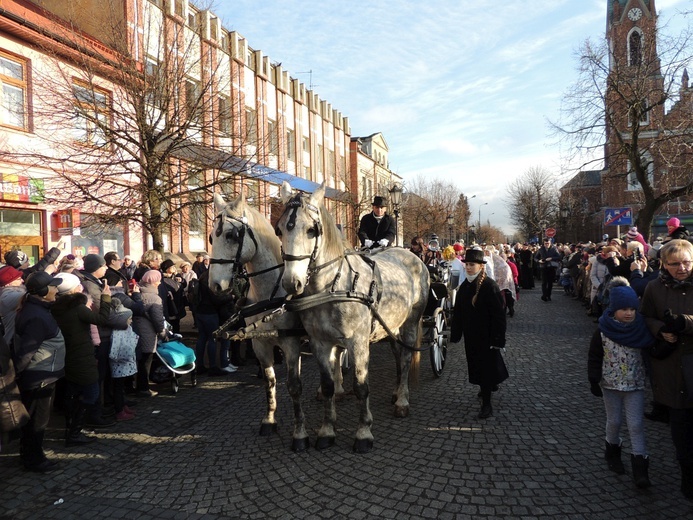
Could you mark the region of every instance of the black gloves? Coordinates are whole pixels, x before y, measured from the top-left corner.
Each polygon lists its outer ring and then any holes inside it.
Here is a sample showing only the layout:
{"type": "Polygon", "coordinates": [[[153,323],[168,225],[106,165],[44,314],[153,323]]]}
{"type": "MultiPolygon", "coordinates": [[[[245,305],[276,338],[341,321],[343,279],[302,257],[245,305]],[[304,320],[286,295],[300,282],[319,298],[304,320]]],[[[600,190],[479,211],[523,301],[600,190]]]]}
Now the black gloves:
{"type": "Polygon", "coordinates": [[[670,333],[680,333],[684,331],[686,327],[686,321],[685,316],[681,314],[677,315],[673,314],[669,308],[665,310],[663,321],[664,320],[665,324],[660,330],[661,332],[670,333]]]}
{"type": "Polygon", "coordinates": [[[601,388],[599,384],[597,383],[591,383],[590,386],[590,390],[593,395],[597,397],[603,397],[603,393],[601,388]]]}

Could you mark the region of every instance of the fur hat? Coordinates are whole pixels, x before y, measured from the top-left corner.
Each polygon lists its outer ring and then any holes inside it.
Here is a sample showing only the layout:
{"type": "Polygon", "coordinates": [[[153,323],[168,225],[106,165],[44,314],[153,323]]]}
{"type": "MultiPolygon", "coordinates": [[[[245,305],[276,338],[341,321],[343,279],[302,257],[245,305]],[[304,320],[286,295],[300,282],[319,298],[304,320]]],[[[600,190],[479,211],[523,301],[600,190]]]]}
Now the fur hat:
{"type": "Polygon", "coordinates": [[[681,226],[680,220],[678,218],[674,217],[672,217],[666,222],[667,227],[672,227],[677,228],[681,226]]]}
{"type": "Polygon", "coordinates": [[[6,253],[5,258],[5,264],[9,265],[18,269],[20,268],[29,261],[27,254],[22,251],[18,250],[13,250],[6,253]]]}
{"type": "Polygon", "coordinates": [[[5,286],[14,281],[22,277],[22,272],[14,267],[8,265],[0,268],[0,286],[5,286]]]}
{"type": "Polygon", "coordinates": [[[486,264],[486,260],[484,256],[484,252],[479,249],[467,249],[465,253],[464,259],[461,261],[466,262],[484,264],[486,264]]]}
{"type": "Polygon", "coordinates": [[[104,258],[96,254],[88,254],[83,258],[84,266],[84,270],[89,273],[92,273],[96,271],[101,267],[105,265],[105,261],[104,258]]]}
{"type": "Polygon", "coordinates": [[[64,294],[72,290],[80,285],[80,281],[78,277],[70,273],[66,273],[59,273],[54,277],[59,280],[60,280],[60,284],[58,286],[58,294],[64,294]]]}
{"type": "Polygon", "coordinates": [[[615,276],[609,284],[609,303],[608,312],[613,315],[616,310],[630,308],[638,309],[640,304],[638,296],[629,284],[626,278],[618,276],[615,276]]]}

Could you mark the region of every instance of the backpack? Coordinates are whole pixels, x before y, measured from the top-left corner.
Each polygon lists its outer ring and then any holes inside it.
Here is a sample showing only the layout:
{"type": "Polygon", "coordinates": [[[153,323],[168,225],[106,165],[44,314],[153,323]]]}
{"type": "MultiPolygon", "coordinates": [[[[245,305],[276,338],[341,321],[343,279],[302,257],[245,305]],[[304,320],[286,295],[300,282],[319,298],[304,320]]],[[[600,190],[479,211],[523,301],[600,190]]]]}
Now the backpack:
{"type": "Polygon", "coordinates": [[[192,312],[195,312],[200,303],[200,283],[199,279],[193,279],[189,280],[187,287],[187,291],[186,296],[189,307],[192,312]]]}

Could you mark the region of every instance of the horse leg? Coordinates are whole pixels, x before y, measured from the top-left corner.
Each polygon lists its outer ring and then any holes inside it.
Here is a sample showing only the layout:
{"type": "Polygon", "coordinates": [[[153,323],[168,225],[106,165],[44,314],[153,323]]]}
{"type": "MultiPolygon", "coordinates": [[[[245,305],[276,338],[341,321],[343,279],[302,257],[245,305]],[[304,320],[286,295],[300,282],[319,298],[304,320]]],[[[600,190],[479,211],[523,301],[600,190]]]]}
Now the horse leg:
{"type": "Polygon", "coordinates": [[[298,339],[286,339],[282,347],[287,366],[287,387],[293,403],[294,415],[294,429],[291,449],[295,452],[302,452],[307,450],[310,446],[309,439],[305,426],[305,417],[301,406],[302,384],[300,376],[301,367],[300,348],[300,343],[298,339]]]}
{"type": "Polygon", "coordinates": [[[396,382],[391,398],[391,402],[393,405],[397,402],[398,396],[398,388],[401,383],[402,376],[401,359],[401,347],[393,340],[389,341],[395,360],[396,368],[396,382]]]}
{"type": "MultiPolygon", "coordinates": [[[[407,417],[409,414],[409,377],[413,359],[418,363],[419,356],[417,352],[415,357],[414,350],[399,345],[400,357],[400,361],[398,374],[402,374],[398,381],[398,385],[396,389],[396,400],[394,404],[394,413],[395,417],[407,417]]],[[[400,339],[404,345],[406,345],[418,348],[420,344],[421,332],[420,320],[414,320],[410,317],[401,329],[400,339]]]]}
{"type": "Polygon", "coordinates": [[[373,419],[369,406],[369,391],[368,376],[369,354],[369,345],[366,339],[364,348],[354,350],[354,393],[360,403],[360,409],[359,424],[356,433],[353,447],[353,451],[357,453],[367,453],[372,449],[374,439],[371,430],[373,419]]]}
{"type": "Polygon", "coordinates": [[[335,434],[336,412],[334,396],[334,381],[333,377],[334,359],[332,355],[332,347],[325,347],[314,343],[314,354],[319,367],[324,410],[323,418],[323,422],[318,432],[318,437],[315,446],[316,449],[320,450],[328,448],[334,445],[336,434],[335,434]]]}
{"type": "Polygon", "coordinates": [[[267,402],[267,412],[261,423],[260,436],[268,436],[277,431],[277,425],[275,415],[277,406],[276,391],[277,384],[275,371],[273,367],[274,359],[274,350],[273,345],[255,340],[253,343],[253,349],[264,376],[266,398],[267,402]]]}
{"type": "MultiPolygon", "coordinates": [[[[343,399],[346,393],[343,386],[342,362],[346,355],[348,359],[348,354],[347,350],[335,348],[335,354],[332,359],[333,369],[334,393],[335,399],[338,401],[343,399]]],[[[315,398],[320,401],[324,399],[321,388],[319,387],[315,398]]]]}

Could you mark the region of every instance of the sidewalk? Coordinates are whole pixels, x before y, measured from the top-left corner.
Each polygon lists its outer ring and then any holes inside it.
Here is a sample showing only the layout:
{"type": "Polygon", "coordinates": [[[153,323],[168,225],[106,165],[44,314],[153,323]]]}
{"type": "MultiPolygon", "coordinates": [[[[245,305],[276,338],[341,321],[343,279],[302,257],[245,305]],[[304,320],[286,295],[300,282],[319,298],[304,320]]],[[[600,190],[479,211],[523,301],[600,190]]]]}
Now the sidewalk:
{"type": "MultiPolygon", "coordinates": [[[[282,364],[278,366],[278,434],[268,437],[257,436],[266,405],[264,392],[253,363],[226,377],[200,377],[198,388],[191,388],[184,375],[182,389],[173,396],[163,384],[159,397],[141,401],[136,410],[138,418],[98,432],[99,441],[86,447],[65,449],[61,443],[62,418],[56,416],[47,435],[48,455],[61,461],[60,470],[44,475],[22,472],[17,459],[17,443],[0,456],[0,519],[136,518],[140,519],[391,518],[489,519],[493,518],[644,519],[693,518],[693,504],[683,499],[668,425],[646,422],[652,488],[640,492],[632,482],[628,463],[626,476],[607,471],[603,455],[605,413],[601,401],[590,394],[586,371],[588,343],[595,326],[582,305],[555,288],[552,302],[541,302],[539,289],[521,292],[514,319],[509,317],[506,360],[511,376],[493,396],[494,415],[486,420],[478,420],[478,387],[468,385],[463,345],[452,345],[442,378],[434,378],[427,355],[422,356],[420,383],[411,390],[411,413],[407,419],[394,419],[390,399],[395,377],[394,361],[388,346],[376,345],[372,348],[370,380],[375,445],[371,453],[359,456],[351,451],[358,410],[353,394],[338,403],[337,441],[330,450],[294,454],[290,449],[293,416],[282,364]]],[[[314,398],[319,383],[316,365],[309,354],[302,359],[305,410],[312,444],[321,420],[322,404],[314,398]]],[[[190,346],[195,331],[185,324],[185,338],[190,346]]],[[[624,429],[624,462],[630,453],[628,436],[624,429]]]]}

